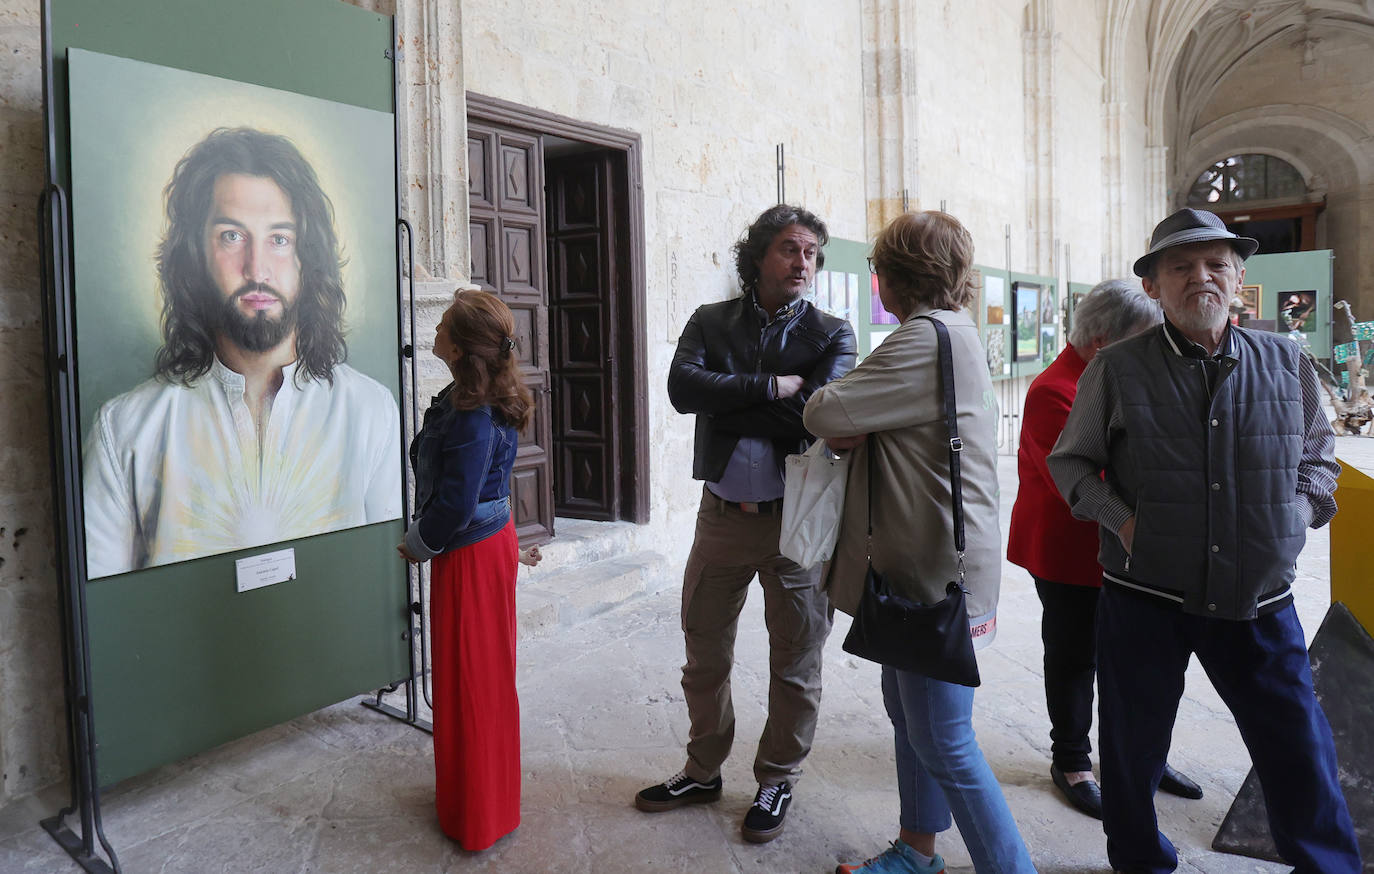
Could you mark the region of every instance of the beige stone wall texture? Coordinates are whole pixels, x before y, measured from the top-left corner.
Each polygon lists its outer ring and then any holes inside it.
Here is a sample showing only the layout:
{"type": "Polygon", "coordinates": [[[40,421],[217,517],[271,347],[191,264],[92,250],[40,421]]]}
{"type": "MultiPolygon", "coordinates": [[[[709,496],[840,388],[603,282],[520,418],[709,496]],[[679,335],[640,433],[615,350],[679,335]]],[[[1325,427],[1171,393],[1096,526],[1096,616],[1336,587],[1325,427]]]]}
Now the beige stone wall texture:
{"type": "Polygon", "coordinates": [[[1102,261],[1107,223],[1102,212],[1104,172],[1104,142],[1103,113],[1104,81],[1099,50],[1092,52],[1092,35],[1101,33],[1102,26],[1093,4],[1078,3],[1056,17],[1056,24],[1063,28],[1063,37],[1057,45],[1055,124],[1056,128],[1055,196],[1056,202],[1055,235],[1060,243],[1055,265],[1058,275],[1077,281],[1096,283],[1102,279],[1102,261]]]}
{"type": "Polygon", "coordinates": [[[729,248],[752,219],[776,200],[775,144],[785,144],[787,198],[819,213],[838,237],[865,239],[861,31],[858,0],[818,4],[805,0],[760,4],[710,0],[689,4],[631,4],[601,0],[463,0],[463,63],[467,90],[588,122],[636,132],[642,139],[646,254],[651,466],[651,525],[666,531],[689,531],[701,487],[690,479],[692,421],[674,412],[666,396],[666,375],[678,334],[694,306],[738,294],[729,248]],[[682,278],[670,291],[670,271],[682,278]]]}
{"type": "Polygon", "coordinates": [[[1020,4],[995,0],[974,0],[956,5],[928,0],[917,0],[916,27],[918,187],[919,198],[913,198],[913,208],[936,209],[943,199],[949,212],[961,220],[973,235],[978,263],[1006,268],[1005,226],[1011,225],[1011,263],[1014,269],[1025,269],[1028,254],[1027,193],[1033,156],[1028,150],[1025,87],[1023,74],[1024,20],[1020,4]]]}
{"type": "MultiPolygon", "coordinates": [[[[1148,202],[1146,184],[1146,146],[1148,142],[1146,111],[1150,58],[1145,37],[1148,11],[1143,4],[1135,3],[1132,11],[1133,19],[1127,31],[1138,36],[1121,41],[1119,62],[1124,134],[1120,159],[1123,188],[1122,207],[1119,215],[1104,215],[1104,223],[1119,222],[1123,248],[1114,261],[1109,257],[1102,266],[1105,277],[1130,276],[1132,261],[1148,249],[1148,238],[1153,227],[1163,216],[1157,215],[1148,202]]],[[[1103,168],[1108,172],[1114,172],[1113,168],[1103,168]]]]}
{"type": "Polygon", "coordinates": [[[0,805],[62,778],[64,756],[63,695],[53,538],[36,214],[37,200],[45,184],[44,129],[42,106],[40,11],[38,0],[0,0],[0,805]]]}

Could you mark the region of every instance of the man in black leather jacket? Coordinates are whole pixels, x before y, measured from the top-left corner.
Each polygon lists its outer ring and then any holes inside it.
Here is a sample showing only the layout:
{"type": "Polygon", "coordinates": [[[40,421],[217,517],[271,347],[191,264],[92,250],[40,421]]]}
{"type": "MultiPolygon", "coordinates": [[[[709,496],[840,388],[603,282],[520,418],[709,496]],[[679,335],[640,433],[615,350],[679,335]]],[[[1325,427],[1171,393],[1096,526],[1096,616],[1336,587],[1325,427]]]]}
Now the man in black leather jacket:
{"type": "Polygon", "coordinates": [[[821,691],[822,649],[831,626],[831,608],[819,585],[819,567],[803,569],[778,553],[785,455],[803,451],[812,438],[802,426],[802,409],[814,389],[846,373],[855,363],[856,343],[849,323],[815,309],[802,297],[824,260],[822,250],[829,237],[823,221],[804,209],[781,204],[762,213],[734,249],[743,296],[696,309],[681,336],[668,379],[669,398],[680,413],[696,415],[693,478],[705,481],[694,542],[684,575],[682,617],[687,657],[682,682],[691,725],[686,764],[680,773],[637,794],[636,807],[652,813],[721,797],[720,769],[733,742],[734,722],[730,683],[736,627],[752,579],[757,574],[763,590],[770,645],[769,712],[753,766],[759,789],[741,827],[746,840],[771,841],[782,829],[795,781],[812,743],[821,691]]]}

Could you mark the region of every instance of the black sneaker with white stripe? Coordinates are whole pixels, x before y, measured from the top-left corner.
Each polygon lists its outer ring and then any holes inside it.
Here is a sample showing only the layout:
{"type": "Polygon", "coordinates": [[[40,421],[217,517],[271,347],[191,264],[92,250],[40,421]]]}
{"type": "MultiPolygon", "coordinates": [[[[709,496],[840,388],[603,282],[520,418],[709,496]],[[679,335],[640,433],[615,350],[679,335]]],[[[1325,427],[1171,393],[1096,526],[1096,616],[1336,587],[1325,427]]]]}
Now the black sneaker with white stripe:
{"type": "Polygon", "coordinates": [[[752,805],[745,816],[742,826],[743,838],[754,843],[764,843],[772,840],[782,831],[786,815],[792,800],[792,794],[787,783],[768,786],[760,785],[752,805]]]}
{"type": "Polygon", "coordinates": [[[702,783],[689,777],[681,771],[663,783],[648,787],[638,792],[635,798],[635,805],[639,810],[647,812],[660,812],[670,810],[687,804],[713,802],[721,797],[723,781],[719,775],[712,780],[702,783]]]}

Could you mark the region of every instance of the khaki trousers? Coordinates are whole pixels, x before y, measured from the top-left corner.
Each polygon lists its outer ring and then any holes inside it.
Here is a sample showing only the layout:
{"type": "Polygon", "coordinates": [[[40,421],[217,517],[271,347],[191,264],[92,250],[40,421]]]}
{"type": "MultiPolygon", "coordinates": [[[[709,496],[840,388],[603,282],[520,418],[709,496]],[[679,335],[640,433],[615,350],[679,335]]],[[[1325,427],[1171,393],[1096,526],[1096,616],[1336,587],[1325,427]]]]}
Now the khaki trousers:
{"type": "Polygon", "coordinates": [[[745,513],[703,489],[694,543],[686,565],[683,588],[682,625],[687,649],[682,682],[691,725],[685,773],[697,781],[714,780],[731,749],[735,726],[730,680],[738,618],[756,573],[762,586],[770,650],[769,710],[754,763],[754,776],[761,786],[795,782],[812,744],[821,694],[822,649],[831,628],[832,608],[820,585],[820,566],[805,570],[779,553],[780,515],[745,513]]]}

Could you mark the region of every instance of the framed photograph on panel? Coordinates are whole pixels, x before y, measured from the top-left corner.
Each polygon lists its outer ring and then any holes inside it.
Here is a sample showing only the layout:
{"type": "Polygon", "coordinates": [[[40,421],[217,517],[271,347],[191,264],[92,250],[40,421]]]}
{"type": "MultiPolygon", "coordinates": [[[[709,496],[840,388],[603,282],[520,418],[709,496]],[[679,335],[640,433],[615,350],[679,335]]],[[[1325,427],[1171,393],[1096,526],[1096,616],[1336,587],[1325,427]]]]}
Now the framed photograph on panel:
{"type": "Polygon", "coordinates": [[[986,324],[991,325],[999,325],[1004,323],[1005,309],[1005,279],[999,276],[984,274],[983,291],[984,303],[986,310],[986,324]]]}
{"type": "Polygon", "coordinates": [[[1241,304],[1241,308],[1237,314],[1244,313],[1246,320],[1259,318],[1263,318],[1262,307],[1262,284],[1242,285],[1240,293],[1238,298],[1241,304]]]}
{"type": "Polygon", "coordinates": [[[870,289],[871,294],[870,307],[871,324],[878,325],[895,325],[899,323],[897,317],[885,309],[879,295],[877,274],[872,274],[871,278],[870,289]]]}
{"type": "Polygon", "coordinates": [[[816,273],[811,292],[811,301],[814,306],[828,313],[832,312],[832,306],[830,298],[831,272],[822,270],[816,273]]]}
{"type": "Polygon", "coordinates": [[[1278,294],[1278,326],[1281,331],[1311,333],[1316,330],[1316,293],[1313,289],[1302,291],[1283,291],[1278,294]]]}
{"type": "Polygon", "coordinates": [[[1005,339],[1005,328],[1000,324],[990,325],[984,330],[986,357],[990,376],[994,378],[1001,377],[1007,364],[1006,360],[1005,339]]]}
{"type": "Polygon", "coordinates": [[[1015,361],[1036,361],[1040,355],[1041,301],[1044,290],[1040,284],[1025,282],[1012,282],[1012,329],[1015,361]]]}
{"type": "Polygon", "coordinates": [[[1042,323],[1041,328],[1041,362],[1047,366],[1052,363],[1057,354],[1056,334],[1057,330],[1055,325],[1042,323]]]}

